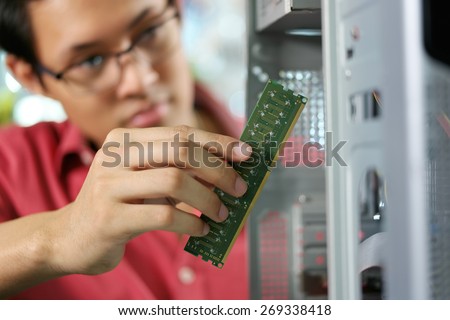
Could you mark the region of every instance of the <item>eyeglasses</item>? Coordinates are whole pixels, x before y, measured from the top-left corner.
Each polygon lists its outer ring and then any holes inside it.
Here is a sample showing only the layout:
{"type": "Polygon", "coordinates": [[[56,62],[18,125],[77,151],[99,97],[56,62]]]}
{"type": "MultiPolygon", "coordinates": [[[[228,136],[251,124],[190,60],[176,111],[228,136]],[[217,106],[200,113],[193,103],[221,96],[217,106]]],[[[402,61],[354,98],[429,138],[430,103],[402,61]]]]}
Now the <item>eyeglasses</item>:
{"type": "Polygon", "coordinates": [[[123,66],[121,62],[121,57],[129,53],[133,53],[135,57],[147,62],[154,66],[161,62],[165,57],[170,55],[180,43],[180,32],[178,27],[178,23],[179,12],[170,4],[158,18],[156,23],[143,31],[139,35],[131,44],[127,49],[119,52],[102,55],[93,55],[81,62],[70,65],[60,72],[54,72],[50,70],[42,65],[37,65],[37,71],[41,73],[45,73],[58,80],[65,81],[75,94],[97,93],[111,90],[118,85],[122,76],[123,66]]]}

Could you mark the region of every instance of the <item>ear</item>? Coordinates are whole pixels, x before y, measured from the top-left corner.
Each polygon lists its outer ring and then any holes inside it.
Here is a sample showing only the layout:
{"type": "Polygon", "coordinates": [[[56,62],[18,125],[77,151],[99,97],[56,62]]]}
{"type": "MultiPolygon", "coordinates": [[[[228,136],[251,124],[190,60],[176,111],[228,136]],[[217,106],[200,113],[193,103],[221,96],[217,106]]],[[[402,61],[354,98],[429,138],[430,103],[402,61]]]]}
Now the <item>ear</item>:
{"type": "Polygon", "coordinates": [[[31,92],[38,94],[44,94],[44,89],[38,77],[34,71],[32,65],[24,60],[16,56],[11,54],[7,54],[5,61],[7,66],[16,80],[22,84],[25,88],[31,92]]]}

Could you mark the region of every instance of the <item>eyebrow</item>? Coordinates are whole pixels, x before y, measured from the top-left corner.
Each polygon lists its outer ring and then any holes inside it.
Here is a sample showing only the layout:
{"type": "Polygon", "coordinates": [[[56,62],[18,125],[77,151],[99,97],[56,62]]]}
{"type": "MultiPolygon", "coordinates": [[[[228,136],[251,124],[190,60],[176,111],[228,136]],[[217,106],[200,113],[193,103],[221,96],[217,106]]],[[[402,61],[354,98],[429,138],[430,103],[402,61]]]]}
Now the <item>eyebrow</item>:
{"type": "Polygon", "coordinates": [[[128,30],[129,30],[133,28],[141,22],[148,14],[151,11],[150,8],[146,8],[137,16],[133,20],[128,26],[128,30]]]}
{"type": "MultiPolygon", "coordinates": [[[[70,48],[70,51],[75,52],[82,51],[99,45],[102,42],[99,40],[95,40],[90,42],[78,44],[75,45],[70,48]]],[[[127,31],[133,28],[141,22],[148,14],[153,9],[149,8],[145,8],[144,10],[135,17],[127,27],[127,31]]]]}

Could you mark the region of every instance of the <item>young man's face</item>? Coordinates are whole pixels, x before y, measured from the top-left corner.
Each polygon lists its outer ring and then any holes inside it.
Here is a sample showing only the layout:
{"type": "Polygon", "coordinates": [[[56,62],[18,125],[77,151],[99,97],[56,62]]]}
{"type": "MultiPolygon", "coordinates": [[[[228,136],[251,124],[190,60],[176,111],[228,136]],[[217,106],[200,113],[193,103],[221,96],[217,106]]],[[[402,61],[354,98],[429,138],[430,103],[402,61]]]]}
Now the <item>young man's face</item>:
{"type": "Polygon", "coordinates": [[[62,103],[71,121],[82,129],[84,134],[99,146],[110,130],[119,127],[136,127],[169,126],[193,123],[193,86],[187,63],[180,44],[179,21],[176,15],[176,8],[167,6],[167,0],[42,0],[31,2],[29,10],[35,41],[36,54],[41,65],[55,73],[65,70],[70,66],[76,66],[65,73],[62,80],[58,80],[43,72],[46,94],[62,103]],[[109,54],[124,51],[140,38],[141,47],[116,59],[109,54]],[[146,30],[159,25],[154,34],[146,30]],[[121,65],[122,71],[116,83],[115,78],[121,65]],[[158,38],[160,30],[164,31],[164,40],[158,38]],[[150,53],[144,52],[147,45],[150,53]],[[158,61],[150,62],[155,57],[158,61]]]}

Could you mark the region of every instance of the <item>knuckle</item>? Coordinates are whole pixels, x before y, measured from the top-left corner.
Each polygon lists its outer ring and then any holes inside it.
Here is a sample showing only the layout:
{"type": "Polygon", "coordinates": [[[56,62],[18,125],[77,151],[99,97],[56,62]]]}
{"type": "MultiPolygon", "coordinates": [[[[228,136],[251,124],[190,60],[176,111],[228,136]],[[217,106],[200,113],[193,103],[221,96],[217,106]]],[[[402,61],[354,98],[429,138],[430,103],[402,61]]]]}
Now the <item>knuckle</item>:
{"type": "Polygon", "coordinates": [[[226,167],[226,163],[218,157],[214,156],[210,155],[212,154],[208,154],[203,157],[203,161],[207,167],[214,169],[221,170],[222,170],[226,167]]]}
{"type": "Polygon", "coordinates": [[[114,182],[112,178],[109,175],[105,174],[98,174],[94,177],[93,181],[94,180],[91,186],[90,191],[92,193],[93,199],[99,199],[105,196],[105,194],[110,194],[109,191],[114,186],[114,182]]]}
{"type": "Polygon", "coordinates": [[[110,131],[101,148],[97,151],[93,160],[92,164],[98,167],[104,166],[107,167],[117,167],[122,162],[124,154],[124,146],[121,139],[124,133],[124,129],[115,129],[110,131]]]}
{"type": "Polygon", "coordinates": [[[220,187],[221,187],[228,193],[234,194],[235,187],[236,181],[238,177],[238,174],[234,172],[229,172],[229,170],[222,170],[222,171],[219,178],[220,187]]]}
{"type": "Polygon", "coordinates": [[[218,196],[213,192],[210,192],[208,197],[207,198],[206,202],[210,205],[211,211],[211,213],[216,214],[218,213],[222,203],[218,196]]]}
{"type": "Polygon", "coordinates": [[[105,142],[113,142],[120,141],[121,139],[121,138],[125,132],[125,129],[121,128],[114,128],[116,129],[112,129],[108,134],[105,140],[105,142]]]}
{"type": "Polygon", "coordinates": [[[218,154],[224,154],[224,148],[220,141],[216,140],[217,141],[211,141],[205,144],[205,147],[208,152],[208,153],[217,155],[218,154]]]}
{"type": "Polygon", "coordinates": [[[174,194],[178,193],[180,189],[182,189],[185,183],[186,175],[179,169],[173,168],[171,168],[166,170],[166,186],[168,193],[173,195],[174,194]]]}
{"type": "Polygon", "coordinates": [[[192,228],[191,234],[196,235],[201,235],[203,232],[204,224],[200,221],[198,221],[192,228]]]}
{"type": "Polygon", "coordinates": [[[189,135],[193,130],[192,128],[186,125],[181,125],[174,127],[174,136],[177,135],[179,136],[182,141],[187,141],[189,136],[189,135]]]}
{"type": "Polygon", "coordinates": [[[175,157],[176,163],[175,163],[177,166],[184,167],[188,164],[189,160],[189,152],[187,148],[185,147],[181,147],[183,148],[178,148],[175,150],[174,151],[176,154],[176,159],[175,157]]]}
{"type": "MultiPolygon", "coordinates": [[[[110,174],[110,171],[106,169],[108,168],[112,168],[116,167],[121,163],[118,160],[116,164],[115,158],[111,158],[102,148],[97,151],[93,159],[91,165],[96,169],[92,172],[97,176],[101,176],[110,174]]],[[[121,160],[121,151],[120,149],[114,150],[116,156],[120,158],[121,160]]]]}
{"type": "Polygon", "coordinates": [[[219,187],[223,185],[224,183],[223,179],[223,175],[219,173],[214,173],[216,174],[212,174],[210,179],[209,181],[214,185],[219,187]]]}
{"type": "Polygon", "coordinates": [[[174,224],[175,218],[175,209],[171,206],[167,205],[162,207],[158,215],[157,214],[158,223],[161,227],[165,229],[169,228],[174,224]]]}
{"type": "Polygon", "coordinates": [[[215,185],[226,186],[232,183],[234,175],[229,172],[222,166],[218,166],[218,167],[214,169],[214,173],[215,173],[212,178],[215,185]]]}
{"type": "Polygon", "coordinates": [[[103,148],[97,151],[92,162],[92,165],[96,167],[100,167],[102,166],[104,162],[106,157],[104,152],[103,148]]]}

